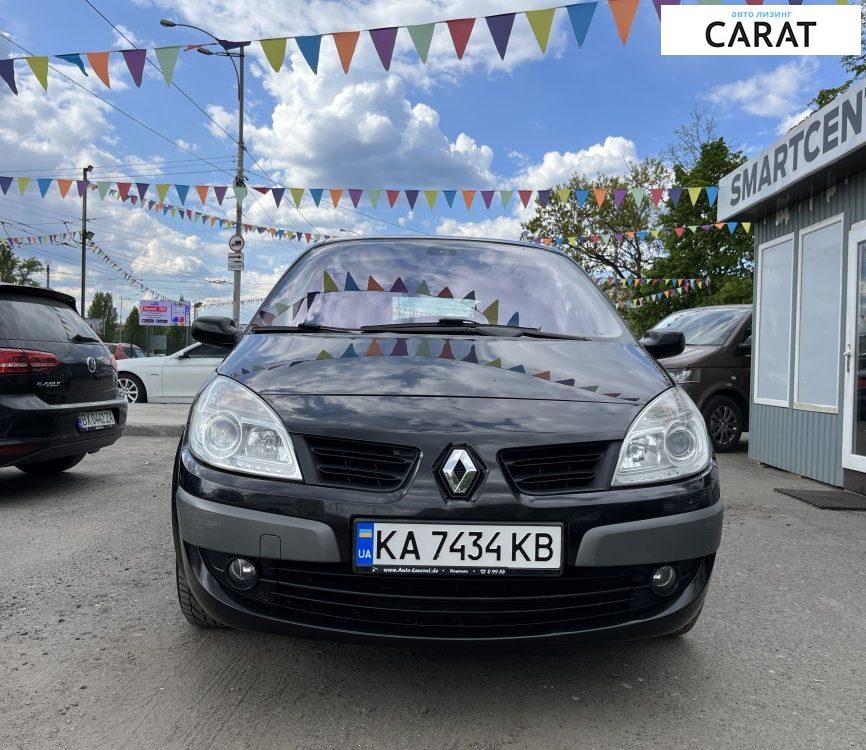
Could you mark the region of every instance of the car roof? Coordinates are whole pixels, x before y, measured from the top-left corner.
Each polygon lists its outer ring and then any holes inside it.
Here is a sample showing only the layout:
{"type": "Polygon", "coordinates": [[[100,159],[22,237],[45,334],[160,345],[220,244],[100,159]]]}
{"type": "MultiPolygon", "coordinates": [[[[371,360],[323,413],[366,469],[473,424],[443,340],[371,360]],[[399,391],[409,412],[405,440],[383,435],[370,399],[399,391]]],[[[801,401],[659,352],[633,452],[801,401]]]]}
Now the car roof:
{"type": "Polygon", "coordinates": [[[56,290],[39,287],[6,283],[0,282],[0,294],[5,293],[20,295],[27,295],[51,299],[62,302],[70,306],[73,310],[77,310],[75,299],[69,295],[56,290]]]}
{"type": "Polygon", "coordinates": [[[702,311],[711,310],[729,310],[733,309],[746,310],[752,310],[753,305],[749,303],[742,303],[740,304],[729,304],[719,305],[701,306],[679,310],[677,312],[681,313],[702,311]]]}

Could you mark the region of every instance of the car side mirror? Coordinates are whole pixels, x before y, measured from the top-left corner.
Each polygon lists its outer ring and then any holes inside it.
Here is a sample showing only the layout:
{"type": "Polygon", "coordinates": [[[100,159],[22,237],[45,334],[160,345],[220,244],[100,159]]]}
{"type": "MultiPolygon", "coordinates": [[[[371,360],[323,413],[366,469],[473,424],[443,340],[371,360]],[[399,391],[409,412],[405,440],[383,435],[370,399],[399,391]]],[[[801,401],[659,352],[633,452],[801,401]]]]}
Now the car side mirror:
{"type": "Polygon", "coordinates": [[[736,354],[744,356],[750,356],[752,347],[752,336],[750,335],[739,344],[738,344],[735,350],[736,354]]]}
{"type": "Polygon", "coordinates": [[[656,329],[650,329],[639,342],[647,351],[652,356],[657,359],[672,357],[682,353],[685,347],[685,339],[683,333],[674,330],[656,329]]]}
{"type": "Polygon", "coordinates": [[[192,337],[199,343],[221,347],[229,350],[233,349],[242,337],[243,333],[230,318],[215,316],[205,316],[196,318],[192,326],[192,337]]]}

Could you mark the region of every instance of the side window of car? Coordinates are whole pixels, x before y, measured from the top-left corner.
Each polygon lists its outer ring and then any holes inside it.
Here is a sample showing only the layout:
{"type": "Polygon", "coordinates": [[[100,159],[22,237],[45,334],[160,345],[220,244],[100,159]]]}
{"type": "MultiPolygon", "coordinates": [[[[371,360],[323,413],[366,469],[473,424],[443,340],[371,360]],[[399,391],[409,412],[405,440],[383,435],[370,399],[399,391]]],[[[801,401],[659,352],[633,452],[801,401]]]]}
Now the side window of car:
{"type": "Polygon", "coordinates": [[[221,347],[203,344],[202,344],[191,349],[186,353],[189,358],[217,358],[222,359],[227,355],[227,350],[221,347]]]}

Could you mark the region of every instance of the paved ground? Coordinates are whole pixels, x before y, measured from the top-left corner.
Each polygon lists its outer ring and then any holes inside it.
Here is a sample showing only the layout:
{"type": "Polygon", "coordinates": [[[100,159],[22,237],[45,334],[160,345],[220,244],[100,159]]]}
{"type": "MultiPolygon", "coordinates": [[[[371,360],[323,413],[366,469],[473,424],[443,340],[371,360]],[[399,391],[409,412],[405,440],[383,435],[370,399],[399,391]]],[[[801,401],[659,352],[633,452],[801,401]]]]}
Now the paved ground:
{"type": "Polygon", "coordinates": [[[721,457],[727,514],[723,546],[702,620],[687,638],[555,651],[450,652],[333,645],[230,631],[200,632],[185,624],[175,602],[167,492],[174,440],[128,438],[86,461],[61,480],[30,478],[11,469],[0,469],[0,644],[0,747],[95,747],[514,748],[627,748],[644,747],[833,748],[866,746],[866,514],[821,511],[772,492],[772,487],[810,484],[750,463],[743,454],[721,457]]]}
{"type": "Polygon", "coordinates": [[[129,405],[127,419],[126,436],[141,437],[179,437],[182,433],[183,427],[186,422],[190,406],[186,404],[161,404],[146,403],[129,405]]]}

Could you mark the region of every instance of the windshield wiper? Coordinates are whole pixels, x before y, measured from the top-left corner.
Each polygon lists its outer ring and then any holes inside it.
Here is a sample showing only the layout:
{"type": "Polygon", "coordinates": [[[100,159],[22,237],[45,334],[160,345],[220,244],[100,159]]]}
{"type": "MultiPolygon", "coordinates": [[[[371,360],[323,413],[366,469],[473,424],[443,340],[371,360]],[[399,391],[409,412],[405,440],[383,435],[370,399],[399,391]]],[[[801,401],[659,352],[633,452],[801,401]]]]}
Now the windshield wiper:
{"type": "Polygon", "coordinates": [[[567,334],[543,331],[538,328],[482,323],[472,320],[456,318],[441,318],[434,322],[395,322],[376,325],[361,326],[360,331],[365,333],[382,332],[443,333],[469,333],[486,336],[513,337],[525,336],[535,338],[563,339],[568,340],[589,340],[589,338],[567,334]]]}
{"type": "Polygon", "coordinates": [[[309,323],[300,323],[295,326],[253,326],[250,333],[312,333],[323,332],[346,333],[357,333],[358,329],[352,329],[340,327],[335,327],[309,323]]]}

